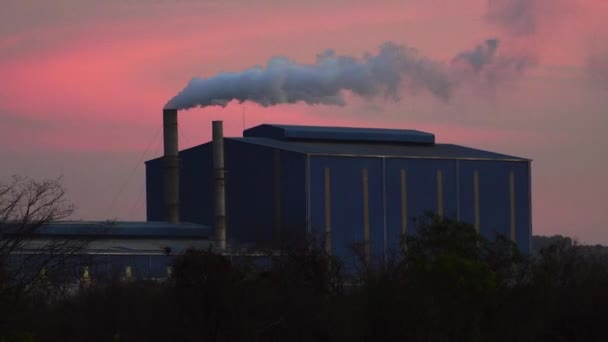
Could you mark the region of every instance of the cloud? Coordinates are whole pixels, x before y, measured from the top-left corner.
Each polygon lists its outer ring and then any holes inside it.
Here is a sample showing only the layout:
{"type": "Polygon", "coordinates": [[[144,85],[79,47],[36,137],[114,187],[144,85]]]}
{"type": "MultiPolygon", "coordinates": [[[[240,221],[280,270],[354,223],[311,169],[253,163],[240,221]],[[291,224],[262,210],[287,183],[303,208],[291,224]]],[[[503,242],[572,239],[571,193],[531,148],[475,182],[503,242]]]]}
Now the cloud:
{"type": "Polygon", "coordinates": [[[486,20],[503,28],[513,35],[530,35],[535,33],[537,28],[537,19],[538,0],[488,0],[487,7],[486,20]]]}

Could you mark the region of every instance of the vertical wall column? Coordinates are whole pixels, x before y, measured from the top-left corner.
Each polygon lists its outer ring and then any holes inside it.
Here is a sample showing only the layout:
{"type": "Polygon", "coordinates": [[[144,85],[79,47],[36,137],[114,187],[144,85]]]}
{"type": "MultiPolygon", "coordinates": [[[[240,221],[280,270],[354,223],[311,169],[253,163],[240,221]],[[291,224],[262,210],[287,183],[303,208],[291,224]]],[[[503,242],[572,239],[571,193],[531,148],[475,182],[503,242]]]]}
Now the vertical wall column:
{"type": "Polygon", "coordinates": [[[382,204],[383,212],[382,210],[383,216],[383,258],[385,267],[389,266],[388,265],[388,235],[387,237],[388,231],[388,219],[387,196],[387,185],[386,158],[382,158],[382,197],[383,199],[382,204]]]}
{"type": "Polygon", "coordinates": [[[509,175],[509,191],[510,201],[509,199],[510,207],[510,237],[513,242],[516,242],[516,219],[515,196],[515,176],[512,170],[509,175]]]}
{"type": "Polygon", "coordinates": [[[325,224],[325,250],[327,254],[331,255],[332,251],[332,238],[331,233],[332,229],[331,224],[331,178],[330,169],[327,167],[325,167],[324,172],[324,190],[325,224]]]}
{"type": "Polygon", "coordinates": [[[443,217],[444,209],[443,211],[444,206],[443,199],[443,174],[441,170],[437,170],[436,176],[437,186],[437,214],[440,218],[443,217]]]}
{"type": "Polygon", "coordinates": [[[164,163],[165,170],[164,179],[164,197],[165,205],[164,207],[165,213],[164,217],[167,222],[175,223],[179,223],[179,172],[178,149],[178,134],[177,109],[164,109],[163,111],[164,163]]]}
{"type": "Polygon", "coordinates": [[[405,239],[408,233],[408,222],[407,199],[407,175],[406,170],[402,169],[401,168],[400,173],[401,183],[400,181],[401,189],[401,228],[402,248],[405,248],[405,239]]]}
{"type": "Polygon", "coordinates": [[[280,149],[275,149],[274,154],[274,190],[275,212],[275,238],[280,244],[282,241],[282,226],[281,203],[281,186],[280,188],[281,180],[281,174],[280,153],[280,149]]]}
{"type": "Polygon", "coordinates": [[[474,203],[474,226],[477,233],[480,233],[480,208],[479,185],[479,174],[478,170],[475,170],[474,173],[473,177],[474,203]]]}
{"type": "Polygon", "coordinates": [[[305,187],[304,191],[306,195],[306,222],[307,234],[312,234],[312,220],[311,197],[311,192],[310,169],[310,155],[306,155],[305,166],[305,187]]]}
{"type": "Polygon", "coordinates": [[[223,121],[213,121],[212,126],[213,165],[214,173],[214,225],[216,236],[217,247],[221,250],[226,250],[226,224],[225,191],[224,164],[224,156],[223,121]]]}
{"type": "Polygon", "coordinates": [[[363,199],[363,212],[364,234],[364,250],[365,262],[368,267],[370,265],[371,257],[370,231],[370,226],[369,203],[369,178],[368,169],[364,168],[362,171],[363,199]]]}
{"type": "Polygon", "coordinates": [[[460,169],[459,160],[455,160],[456,174],[456,208],[457,206],[456,213],[456,217],[457,221],[461,221],[461,217],[460,210],[461,212],[460,203],[461,196],[460,193],[460,169]]]}

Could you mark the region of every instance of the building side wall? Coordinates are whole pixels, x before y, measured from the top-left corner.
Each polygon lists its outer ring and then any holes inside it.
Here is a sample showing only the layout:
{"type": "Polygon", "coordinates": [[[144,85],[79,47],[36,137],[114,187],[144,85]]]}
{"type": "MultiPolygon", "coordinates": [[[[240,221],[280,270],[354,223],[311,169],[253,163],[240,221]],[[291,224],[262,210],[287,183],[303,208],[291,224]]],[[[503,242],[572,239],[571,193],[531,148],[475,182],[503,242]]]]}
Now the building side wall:
{"type": "Polygon", "coordinates": [[[491,240],[498,234],[515,239],[520,249],[525,252],[529,251],[530,228],[529,162],[485,161],[428,159],[370,158],[311,156],[310,167],[310,201],[311,229],[315,237],[323,241],[330,240],[329,248],[332,254],[342,258],[350,268],[356,260],[352,246],[365,243],[365,205],[368,206],[368,218],[372,259],[377,261],[400,252],[403,235],[416,234],[422,216],[431,213],[467,222],[475,226],[477,216],[479,232],[491,240]],[[367,169],[368,197],[366,205],[362,171],[367,169]],[[477,191],[474,186],[474,173],[477,173],[477,191]],[[475,192],[477,192],[477,205],[475,199],[475,192]]]}
{"type": "Polygon", "coordinates": [[[275,163],[279,162],[279,170],[280,174],[278,175],[280,200],[279,198],[280,214],[281,236],[286,242],[290,242],[294,239],[298,239],[303,242],[307,231],[306,189],[306,155],[287,151],[275,150],[275,163]]]}
{"type": "Polygon", "coordinates": [[[358,158],[313,156],[310,161],[310,182],[311,230],[315,238],[323,242],[330,239],[331,254],[341,257],[347,268],[354,267],[358,257],[362,257],[364,252],[366,220],[369,227],[369,234],[371,258],[372,262],[383,260],[384,250],[384,226],[382,168],[382,160],[378,158],[358,158]],[[365,189],[364,172],[367,172],[367,201],[365,197],[365,189]],[[326,230],[330,230],[329,236],[326,235],[326,230]],[[326,189],[329,193],[326,197],[326,189]]]}
{"type": "Polygon", "coordinates": [[[387,214],[387,248],[389,253],[398,253],[403,235],[415,234],[418,229],[420,219],[428,213],[437,214],[457,220],[458,214],[457,191],[457,172],[455,160],[424,159],[397,159],[387,158],[386,163],[386,174],[387,194],[386,198],[387,214]]]}
{"type": "Polygon", "coordinates": [[[462,220],[477,226],[481,234],[486,237],[492,239],[500,234],[510,239],[514,237],[521,251],[526,252],[530,251],[530,237],[531,233],[530,214],[530,187],[528,174],[530,162],[488,161],[461,160],[459,164],[460,214],[462,220]],[[511,222],[514,218],[515,235],[513,236],[511,230],[511,222]],[[513,177],[513,202],[511,198],[511,177],[513,177]],[[477,174],[477,192],[475,183],[476,173],[477,174]]]}
{"type": "Polygon", "coordinates": [[[532,225],[532,208],[531,197],[532,193],[531,174],[531,162],[525,162],[514,167],[516,187],[516,207],[517,235],[516,240],[521,250],[527,253],[531,251],[532,225]]]}
{"type": "MultiPolygon", "coordinates": [[[[372,261],[382,260],[389,253],[398,251],[403,233],[415,234],[417,230],[417,218],[427,212],[440,213],[445,216],[471,223],[486,237],[493,238],[498,234],[514,239],[522,251],[529,252],[531,231],[530,161],[498,161],[363,157],[310,156],[230,139],[225,139],[227,232],[229,242],[269,246],[281,239],[302,237],[307,228],[320,243],[328,239],[330,252],[352,265],[356,256],[353,247],[358,247],[359,257],[364,251],[367,228],[369,233],[369,245],[372,261]]],[[[180,214],[182,221],[213,225],[213,187],[212,152],[210,143],[180,152],[180,214]]],[[[147,215],[149,221],[163,220],[163,167],[162,158],[146,163],[147,215]]]]}
{"type": "MultiPolygon", "coordinates": [[[[229,242],[237,242],[242,244],[255,243],[259,246],[270,245],[281,237],[286,238],[292,235],[303,236],[306,228],[305,166],[305,156],[296,153],[225,139],[225,166],[227,237],[229,242]]],[[[189,222],[213,226],[214,219],[213,202],[213,167],[211,142],[179,153],[180,171],[180,221],[189,222]]],[[[164,196],[163,187],[164,173],[162,158],[146,163],[147,221],[164,221],[164,196]]]]}
{"type": "Polygon", "coordinates": [[[257,247],[269,246],[276,243],[282,238],[287,239],[291,235],[303,235],[306,227],[305,176],[305,157],[299,154],[233,140],[226,139],[226,188],[227,232],[229,241],[236,241],[242,244],[255,243],[257,247]]]}
{"type": "Polygon", "coordinates": [[[162,191],[164,176],[163,178],[162,160],[153,160],[145,163],[146,169],[146,217],[147,221],[164,221],[164,192],[162,191]]]}
{"type": "Polygon", "coordinates": [[[179,153],[180,171],[180,220],[184,222],[189,222],[213,226],[213,190],[212,147],[211,142],[179,153]]]}
{"type": "MultiPolygon", "coordinates": [[[[204,144],[197,147],[179,152],[179,170],[180,184],[179,189],[180,221],[209,225],[213,223],[212,193],[213,189],[211,144],[204,144]]],[[[146,162],[146,181],[147,215],[147,221],[164,221],[165,217],[164,212],[164,164],[162,158],[146,162]]]]}

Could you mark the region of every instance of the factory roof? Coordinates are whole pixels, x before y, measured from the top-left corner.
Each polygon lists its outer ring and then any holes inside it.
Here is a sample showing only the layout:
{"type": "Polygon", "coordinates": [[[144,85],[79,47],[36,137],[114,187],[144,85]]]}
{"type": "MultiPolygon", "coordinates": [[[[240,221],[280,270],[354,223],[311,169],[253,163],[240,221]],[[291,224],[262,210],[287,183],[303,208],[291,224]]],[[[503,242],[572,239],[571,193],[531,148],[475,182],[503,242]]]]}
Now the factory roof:
{"type": "Polygon", "coordinates": [[[187,223],[147,222],[123,222],[101,221],[61,221],[59,222],[47,224],[36,230],[35,235],[40,236],[84,237],[95,238],[150,238],[159,239],[163,238],[176,239],[206,239],[211,235],[211,231],[210,227],[197,224],[187,223]]]}
{"type": "Polygon", "coordinates": [[[256,137],[269,138],[283,140],[314,140],[364,142],[406,143],[415,144],[434,144],[436,138],[433,134],[415,130],[397,129],[371,128],[335,127],[307,126],[284,125],[270,124],[263,124],[248,129],[243,132],[243,137],[256,137]]]}
{"type": "Polygon", "coordinates": [[[229,138],[233,140],[301,153],[315,155],[371,157],[423,158],[444,159],[468,159],[491,160],[524,161],[528,160],[523,158],[476,149],[452,144],[435,144],[431,145],[388,143],[365,143],[343,142],[311,141],[301,141],[279,140],[267,138],[247,137],[242,138],[229,138]]]}
{"type": "MultiPolygon", "coordinates": [[[[226,138],[230,140],[311,155],[357,157],[382,157],[405,158],[450,159],[521,161],[529,161],[529,159],[452,144],[441,144],[435,143],[435,135],[415,130],[368,128],[298,126],[264,124],[243,131],[244,137],[226,138]]],[[[207,144],[202,144],[186,150],[195,150],[207,144]]],[[[148,161],[146,163],[161,160],[162,156],[148,161]]]]}

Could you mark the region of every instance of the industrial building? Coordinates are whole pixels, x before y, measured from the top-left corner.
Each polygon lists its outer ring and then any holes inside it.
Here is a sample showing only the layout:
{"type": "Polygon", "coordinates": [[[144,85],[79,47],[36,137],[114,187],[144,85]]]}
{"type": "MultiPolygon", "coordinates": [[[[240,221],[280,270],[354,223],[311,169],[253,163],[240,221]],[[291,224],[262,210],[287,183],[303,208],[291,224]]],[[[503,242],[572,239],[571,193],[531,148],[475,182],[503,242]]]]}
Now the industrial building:
{"type": "Polygon", "coordinates": [[[436,143],[434,134],[411,130],[362,128],[297,126],[264,124],[245,130],[242,137],[224,138],[220,122],[214,122],[214,141],[177,152],[177,110],[164,110],[165,134],[165,156],[146,161],[147,221],[182,221],[211,226],[215,231],[215,245],[221,249],[233,246],[272,246],[286,238],[314,238],[322,243],[328,252],[345,260],[352,257],[352,245],[362,246],[367,261],[382,261],[390,251],[398,249],[403,235],[415,234],[417,218],[429,211],[441,216],[469,222],[483,235],[490,238],[501,234],[515,241],[522,252],[529,252],[531,235],[531,160],[457,145],[436,143]]]}
{"type": "Polygon", "coordinates": [[[22,266],[25,272],[30,271],[38,272],[41,266],[46,264],[46,268],[54,268],[53,263],[60,262],[64,276],[71,280],[77,279],[106,280],[118,278],[135,279],[161,279],[170,275],[172,262],[175,257],[190,248],[205,249],[210,247],[211,231],[209,227],[189,223],[145,222],[77,221],[64,221],[46,224],[23,236],[19,236],[19,230],[12,234],[6,234],[5,238],[16,241],[23,240],[11,257],[10,264],[22,266]]]}
{"type": "Polygon", "coordinates": [[[370,263],[382,263],[390,253],[399,251],[403,236],[416,233],[417,219],[428,212],[470,223],[485,237],[492,238],[499,233],[516,242],[521,251],[529,253],[531,241],[531,160],[456,145],[436,143],[434,134],[414,130],[299,126],[264,124],[244,130],[243,137],[223,138],[222,121],[213,121],[213,140],[179,152],[177,110],[165,109],[163,115],[165,155],[146,162],[147,222],[56,222],[39,228],[12,257],[14,264],[32,263],[31,269],[36,270],[37,260],[48,260],[43,247],[61,240],[84,247],[71,257],[76,278],[109,279],[117,277],[137,279],[159,279],[169,275],[173,258],[189,248],[212,249],[235,260],[245,259],[263,264],[271,251],[282,243],[318,243],[329,253],[342,259],[348,269],[355,260],[353,247],[370,263]]]}

